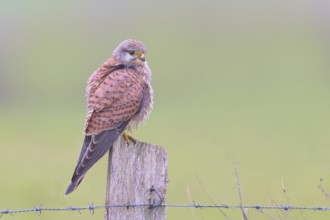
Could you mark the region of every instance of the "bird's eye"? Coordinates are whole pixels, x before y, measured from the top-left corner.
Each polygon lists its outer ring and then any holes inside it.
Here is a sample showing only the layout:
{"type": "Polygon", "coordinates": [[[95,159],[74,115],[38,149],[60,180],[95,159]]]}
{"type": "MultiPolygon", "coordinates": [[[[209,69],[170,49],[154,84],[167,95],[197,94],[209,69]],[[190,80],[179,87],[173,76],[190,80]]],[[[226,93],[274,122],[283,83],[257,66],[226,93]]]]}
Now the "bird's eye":
{"type": "Polygon", "coordinates": [[[134,51],[128,51],[130,55],[134,56],[135,54],[136,56],[136,52],[134,51]]]}

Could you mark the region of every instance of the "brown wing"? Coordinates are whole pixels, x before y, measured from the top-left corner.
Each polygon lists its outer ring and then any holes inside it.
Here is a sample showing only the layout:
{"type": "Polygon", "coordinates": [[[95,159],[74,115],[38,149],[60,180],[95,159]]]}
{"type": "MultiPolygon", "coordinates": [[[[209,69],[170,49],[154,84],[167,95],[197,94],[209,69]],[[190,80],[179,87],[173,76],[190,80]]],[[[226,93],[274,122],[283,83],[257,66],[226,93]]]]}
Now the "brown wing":
{"type": "MultiPolygon", "coordinates": [[[[85,129],[86,136],[84,142],[75,171],[72,178],[72,182],[69,186],[66,193],[67,194],[71,192],[79,185],[85,174],[109,149],[125,129],[131,118],[138,113],[142,105],[143,93],[145,86],[144,81],[137,72],[132,69],[125,68],[123,69],[119,69],[103,77],[103,81],[97,85],[89,85],[90,91],[87,91],[88,113],[86,120],[85,129]]],[[[97,80],[91,80],[88,82],[97,82],[97,80]]]]}
{"type": "Polygon", "coordinates": [[[88,105],[88,114],[85,125],[85,131],[87,135],[94,134],[104,131],[104,130],[116,128],[117,124],[131,119],[140,109],[143,96],[143,92],[145,85],[143,78],[133,69],[125,68],[113,72],[107,75],[101,84],[100,83],[93,93],[90,93],[87,101],[88,105]]]}

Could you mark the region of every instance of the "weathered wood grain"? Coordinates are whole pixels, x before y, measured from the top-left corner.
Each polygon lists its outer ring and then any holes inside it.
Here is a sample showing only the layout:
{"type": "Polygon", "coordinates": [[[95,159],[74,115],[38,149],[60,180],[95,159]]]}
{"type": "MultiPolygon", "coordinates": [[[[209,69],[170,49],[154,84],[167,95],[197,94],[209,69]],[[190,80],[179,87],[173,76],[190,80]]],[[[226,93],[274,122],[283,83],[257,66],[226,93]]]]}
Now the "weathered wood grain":
{"type": "MultiPolygon", "coordinates": [[[[160,147],[137,141],[134,145],[133,143],[127,144],[121,137],[112,148],[109,153],[106,198],[106,205],[139,204],[150,204],[148,203],[160,204],[165,198],[167,190],[168,177],[167,174],[167,165],[168,161],[166,152],[160,147]]],[[[152,208],[144,206],[145,207],[138,207],[110,208],[105,210],[105,220],[166,220],[166,208],[161,206],[152,208]]]]}

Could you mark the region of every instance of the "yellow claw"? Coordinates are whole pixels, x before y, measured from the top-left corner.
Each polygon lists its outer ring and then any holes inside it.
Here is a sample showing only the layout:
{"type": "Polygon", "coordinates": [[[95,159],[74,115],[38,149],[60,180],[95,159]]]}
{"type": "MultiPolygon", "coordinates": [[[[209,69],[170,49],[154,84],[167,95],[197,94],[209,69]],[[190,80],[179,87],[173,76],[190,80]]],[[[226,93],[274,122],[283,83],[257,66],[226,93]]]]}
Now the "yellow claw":
{"type": "Polygon", "coordinates": [[[128,144],[132,143],[135,144],[136,142],[136,140],[132,137],[126,133],[124,131],[123,136],[123,137],[126,143],[128,144]]]}

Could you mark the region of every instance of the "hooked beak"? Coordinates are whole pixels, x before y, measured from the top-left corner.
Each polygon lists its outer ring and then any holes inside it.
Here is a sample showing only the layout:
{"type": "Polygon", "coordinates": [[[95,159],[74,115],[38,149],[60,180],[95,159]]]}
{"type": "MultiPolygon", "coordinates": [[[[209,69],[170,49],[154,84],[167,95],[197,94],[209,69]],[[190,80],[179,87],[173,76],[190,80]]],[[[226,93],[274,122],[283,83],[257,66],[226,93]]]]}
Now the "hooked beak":
{"type": "Polygon", "coordinates": [[[138,53],[138,59],[143,62],[145,62],[145,54],[144,53],[140,53],[139,55],[138,53]]]}

